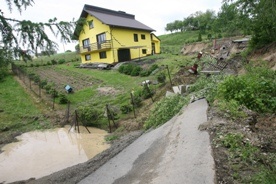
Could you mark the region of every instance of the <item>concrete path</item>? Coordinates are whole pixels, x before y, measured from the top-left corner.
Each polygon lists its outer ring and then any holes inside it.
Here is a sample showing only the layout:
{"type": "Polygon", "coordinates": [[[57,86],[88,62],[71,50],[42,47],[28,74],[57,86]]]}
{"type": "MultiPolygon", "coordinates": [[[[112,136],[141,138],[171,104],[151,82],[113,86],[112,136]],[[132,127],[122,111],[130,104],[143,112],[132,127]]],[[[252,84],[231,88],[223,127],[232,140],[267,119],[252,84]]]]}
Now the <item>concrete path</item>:
{"type": "Polygon", "coordinates": [[[199,131],[198,126],[208,120],[206,112],[208,107],[207,100],[203,99],[188,105],[180,115],[176,116],[162,126],[154,130],[144,134],[116,156],[80,182],[82,184],[210,184],[215,183],[214,161],[211,152],[211,148],[208,133],[199,131]]]}

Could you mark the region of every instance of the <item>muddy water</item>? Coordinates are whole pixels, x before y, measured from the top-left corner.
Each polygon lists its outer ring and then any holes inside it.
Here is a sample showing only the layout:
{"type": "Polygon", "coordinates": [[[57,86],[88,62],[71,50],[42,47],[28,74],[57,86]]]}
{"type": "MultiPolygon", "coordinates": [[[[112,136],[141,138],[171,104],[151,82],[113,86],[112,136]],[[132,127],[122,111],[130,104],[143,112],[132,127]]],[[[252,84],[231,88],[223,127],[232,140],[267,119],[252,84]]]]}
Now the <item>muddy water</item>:
{"type": "Polygon", "coordinates": [[[9,144],[3,147],[3,151],[0,155],[0,182],[8,182],[6,183],[33,178],[39,178],[48,175],[52,173],[88,160],[109,147],[109,145],[104,141],[104,137],[108,134],[106,131],[94,128],[89,128],[91,135],[84,127],[80,127],[80,135],[72,128],[69,133],[68,131],[70,127],[66,127],[42,132],[38,131],[26,133],[18,137],[19,142],[9,144]]]}

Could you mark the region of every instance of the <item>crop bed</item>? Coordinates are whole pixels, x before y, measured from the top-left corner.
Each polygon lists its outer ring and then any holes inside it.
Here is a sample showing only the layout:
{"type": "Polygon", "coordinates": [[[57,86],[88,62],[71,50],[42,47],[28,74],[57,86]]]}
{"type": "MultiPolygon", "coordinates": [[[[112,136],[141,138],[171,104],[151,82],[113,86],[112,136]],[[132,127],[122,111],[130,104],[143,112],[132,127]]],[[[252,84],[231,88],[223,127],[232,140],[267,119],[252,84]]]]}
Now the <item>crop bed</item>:
{"type": "Polygon", "coordinates": [[[44,66],[42,67],[32,68],[28,70],[33,73],[34,73],[39,76],[41,80],[47,80],[48,83],[53,83],[58,91],[60,91],[64,90],[64,86],[66,85],[70,85],[73,89],[74,91],[78,91],[85,88],[90,87],[95,84],[97,84],[101,83],[101,81],[90,76],[89,76],[75,72],[70,71],[52,66],[44,66]]]}

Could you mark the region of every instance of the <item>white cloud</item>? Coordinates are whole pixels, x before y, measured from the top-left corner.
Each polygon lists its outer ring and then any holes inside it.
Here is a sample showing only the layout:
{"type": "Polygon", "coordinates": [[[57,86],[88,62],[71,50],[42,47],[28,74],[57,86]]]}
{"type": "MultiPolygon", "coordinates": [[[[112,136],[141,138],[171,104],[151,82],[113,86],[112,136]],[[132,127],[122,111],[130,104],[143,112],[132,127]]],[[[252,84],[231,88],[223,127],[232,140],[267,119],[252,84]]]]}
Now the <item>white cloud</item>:
{"type": "MultiPolygon", "coordinates": [[[[6,17],[16,18],[21,20],[25,19],[37,22],[45,22],[52,18],[56,17],[59,20],[70,21],[74,19],[78,19],[80,15],[83,8],[84,4],[92,5],[117,11],[118,10],[124,11],[127,13],[135,15],[136,20],[137,20],[156,30],[155,35],[161,35],[166,33],[165,30],[166,24],[174,21],[175,20],[182,20],[184,18],[197,11],[205,11],[208,9],[215,10],[217,13],[221,5],[221,0],[208,0],[210,1],[202,0],[155,0],[69,0],[35,0],[35,4],[31,7],[29,7],[20,15],[14,7],[12,14],[10,14],[4,1],[0,1],[0,9],[4,12],[6,17]]],[[[65,45],[65,50],[74,50],[74,46],[77,43],[65,45]]],[[[63,51],[63,46],[64,45],[60,44],[60,51],[63,51]]],[[[55,40],[58,42],[60,40],[55,40]]]]}

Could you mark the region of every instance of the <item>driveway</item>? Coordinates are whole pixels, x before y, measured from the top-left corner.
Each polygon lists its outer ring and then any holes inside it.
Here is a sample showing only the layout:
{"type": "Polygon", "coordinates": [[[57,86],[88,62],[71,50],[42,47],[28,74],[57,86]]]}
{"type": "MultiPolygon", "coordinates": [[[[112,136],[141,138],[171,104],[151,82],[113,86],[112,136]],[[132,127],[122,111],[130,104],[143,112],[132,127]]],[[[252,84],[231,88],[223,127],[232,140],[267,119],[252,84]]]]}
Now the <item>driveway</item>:
{"type": "Polygon", "coordinates": [[[126,148],[94,172],[78,183],[89,184],[93,183],[102,184],[160,184],[208,184],[215,183],[215,178],[214,161],[212,154],[209,138],[209,134],[198,130],[199,125],[207,121],[207,111],[208,105],[205,99],[202,99],[190,104],[179,114],[162,126],[146,133],[141,136],[126,148]]]}

